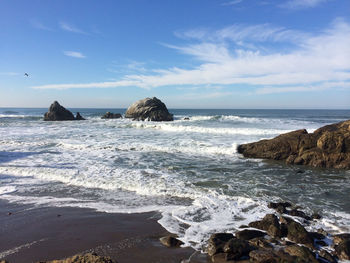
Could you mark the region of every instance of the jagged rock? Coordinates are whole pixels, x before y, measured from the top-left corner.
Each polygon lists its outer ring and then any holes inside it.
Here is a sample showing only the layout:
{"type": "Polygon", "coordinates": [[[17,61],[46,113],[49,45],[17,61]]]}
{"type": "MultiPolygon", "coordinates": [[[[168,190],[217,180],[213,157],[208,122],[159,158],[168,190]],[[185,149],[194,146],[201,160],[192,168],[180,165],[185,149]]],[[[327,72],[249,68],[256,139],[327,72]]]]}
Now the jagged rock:
{"type": "Polygon", "coordinates": [[[56,260],[43,262],[37,262],[40,263],[116,263],[118,262],[114,261],[108,257],[101,257],[94,253],[86,253],[88,254],[78,255],[72,256],[72,257],[60,260],[56,260]]]}
{"type": "Polygon", "coordinates": [[[78,111],[75,118],[75,120],[84,120],[86,119],[82,117],[78,111]]]}
{"type": "Polygon", "coordinates": [[[100,118],[103,119],[113,119],[122,118],[122,115],[120,113],[116,113],[106,112],[106,114],[105,114],[100,118]]]}
{"type": "Polygon", "coordinates": [[[315,256],[315,254],[306,247],[297,245],[290,245],[292,246],[287,246],[284,250],[284,251],[292,256],[296,256],[299,260],[306,262],[315,263],[319,263],[315,256]]]}
{"type": "Polygon", "coordinates": [[[239,231],[235,233],[235,234],[238,239],[249,240],[254,238],[263,237],[267,234],[266,233],[261,231],[256,230],[252,230],[246,229],[245,230],[239,231]]]}
{"type": "Polygon", "coordinates": [[[127,110],[125,114],[125,118],[131,118],[134,120],[140,120],[145,121],[143,120],[156,121],[173,121],[173,115],[169,113],[167,108],[165,104],[155,97],[151,98],[146,98],[142,100],[140,100],[131,105],[127,110]]]}
{"type": "Polygon", "coordinates": [[[338,234],[333,236],[333,242],[336,246],[337,245],[344,241],[349,240],[350,240],[350,233],[341,233],[343,234],[338,234]]]}
{"type": "Polygon", "coordinates": [[[292,205],[291,203],[287,202],[281,202],[273,203],[275,202],[270,202],[269,204],[268,202],[268,207],[274,209],[279,213],[281,214],[286,213],[286,209],[287,207],[291,207],[292,205]]]}
{"type": "Polygon", "coordinates": [[[297,261],[297,258],[285,253],[282,251],[277,251],[261,249],[262,250],[254,250],[249,253],[250,258],[250,262],[257,263],[294,263],[299,262],[301,261],[297,261]]]}
{"type": "Polygon", "coordinates": [[[236,238],[232,238],[227,242],[226,243],[223,248],[224,253],[227,253],[227,258],[231,260],[237,260],[244,256],[248,256],[249,253],[252,249],[248,242],[247,241],[236,238]]]}
{"type": "Polygon", "coordinates": [[[282,231],[280,227],[279,221],[276,215],[272,214],[267,214],[262,220],[249,223],[249,226],[252,227],[266,231],[267,231],[268,234],[273,237],[282,237],[282,231]]]}
{"type": "Polygon", "coordinates": [[[240,145],[238,148],[238,152],[249,158],[258,158],[278,160],[285,160],[287,163],[292,164],[309,165],[315,167],[349,169],[350,167],[350,120],[326,126],[320,128],[313,133],[309,133],[304,129],[295,131],[280,135],[270,140],[262,140],[258,142],[240,145]]]}
{"type": "Polygon", "coordinates": [[[44,121],[60,121],[71,120],[75,120],[75,118],[73,114],[62,106],[56,101],[54,101],[51,105],[48,112],[45,113],[44,117],[44,121]]]}
{"type": "Polygon", "coordinates": [[[287,232],[288,230],[287,238],[292,241],[294,242],[303,244],[310,247],[313,247],[313,241],[309,234],[306,230],[300,223],[296,222],[293,220],[292,220],[287,223],[287,232]]]}
{"type": "Polygon", "coordinates": [[[249,244],[255,247],[260,248],[268,249],[272,249],[273,247],[271,243],[265,239],[261,237],[257,238],[254,238],[250,240],[249,239],[249,244]]]}
{"type": "Polygon", "coordinates": [[[170,235],[160,238],[160,241],[164,246],[169,247],[179,247],[184,244],[184,243],[173,236],[171,235],[170,235]]]}
{"type": "Polygon", "coordinates": [[[322,218],[320,214],[316,213],[314,213],[311,215],[311,219],[316,220],[321,219],[322,218]]]}
{"type": "Polygon", "coordinates": [[[311,220],[312,218],[304,213],[305,212],[295,209],[293,209],[289,211],[287,210],[286,212],[288,215],[295,216],[303,218],[307,220],[311,220]]]}
{"type": "Polygon", "coordinates": [[[337,263],[337,262],[336,258],[326,251],[325,250],[321,250],[318,254],[319,254],[319,259],[320,257],[324,260],[328,261],[330,263],[337,263]]]}
{"type": "Polygon", "coordinates": [[[350,260],[350,239],[340,242],[336,247],[335,245],[335,250],[338,257],[342,260],[350,260]]]}
{"type": "Polygon", "coordinates": [[[212,234],[208,242],[207,252],[209,256],[212,256],[221,252],[224,252],[223,249],[227,241],[228,242],[230,239],[235,238],[233,235],[234,234],[226,233],[215,233],[217,234],[212,234]]]}

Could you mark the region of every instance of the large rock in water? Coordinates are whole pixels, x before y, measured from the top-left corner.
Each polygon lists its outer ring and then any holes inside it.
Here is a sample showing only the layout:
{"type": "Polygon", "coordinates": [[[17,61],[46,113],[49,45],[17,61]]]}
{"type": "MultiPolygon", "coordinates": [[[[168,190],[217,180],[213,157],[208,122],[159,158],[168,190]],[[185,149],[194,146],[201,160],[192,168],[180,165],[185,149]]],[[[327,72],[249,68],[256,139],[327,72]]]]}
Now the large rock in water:
{"type": "MultiPolygon", "coordinates": [[[[74,114],[62,106],[56,101],[54,101],[51,105],[48,112],[45,113],[44,117],[44,121],[58,121],[71,120],[75,120],[74,114]]],[[[81,118],[80,114],[79,115],[81,118]]]]}
{"type": "Polygon", "coordinates": [[[258,142],[251,143],[238,146],[238,152],[249,158],[260,158],[278,160],[284,160],[289,164],[309,165],[315,167],[331,168],[350,169],[350,120],[326,126],[320,128],[313,133],[308,133],[305,129],[295,131],[280,135],[270,140],[262,140],[258,142]]]}
{"type": "Polygon", "coordinates": [[[125,114],[125,118],[131,118],[134,120],[140,120],[145,121],[143,120],[156,121],[173,121],[173,115],[169,113],[167,108],[165,104],[155,97],[151,98],[146,98],[142,100],[140,100],[131,105],[127,110],[125,114]]]}

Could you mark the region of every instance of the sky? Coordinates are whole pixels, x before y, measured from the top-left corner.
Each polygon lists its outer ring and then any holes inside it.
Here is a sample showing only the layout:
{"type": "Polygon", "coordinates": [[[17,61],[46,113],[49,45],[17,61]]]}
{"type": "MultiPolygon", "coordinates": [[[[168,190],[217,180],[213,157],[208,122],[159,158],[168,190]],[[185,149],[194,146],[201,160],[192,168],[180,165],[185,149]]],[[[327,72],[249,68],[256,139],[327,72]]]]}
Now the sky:
{"type": "Polygon", "coordinates": [[[265,109],[350,109],[350,0],[344,0],[98,0],[0,0],[0,107],[48,107],[55,99],[66,107],[125,108],[138,99],[156,96],[170,108],[265,109]]]}

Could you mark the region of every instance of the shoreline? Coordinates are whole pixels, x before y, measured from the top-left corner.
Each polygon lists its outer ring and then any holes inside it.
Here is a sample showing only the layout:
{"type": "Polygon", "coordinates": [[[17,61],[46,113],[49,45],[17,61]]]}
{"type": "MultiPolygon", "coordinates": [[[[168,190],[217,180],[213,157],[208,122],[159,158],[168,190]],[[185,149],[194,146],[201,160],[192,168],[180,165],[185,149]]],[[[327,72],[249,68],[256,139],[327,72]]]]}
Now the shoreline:
{"type": "MultiPolygon", "coordinates": [[[[136,214],[118,214],[99,212],[91,209],[67,207],[62,208],[56,207],[37,207],[11,203],[0,200],[0,218],[1,224],[0,233],[3,238],[0,241],[0,259],[9,261],[11,263],[25,263],[61,259],[81,253],[95,252],[100,256],[107,256],[120,263],[145,262],[162,262],[177,263],[189,258],[196,250],[190,248],[167,248],[160,243],[159,238],[170,234],[157,221],[160,215],[156,212],[136,214]]],[[[200,263],[210,262],[205,254],[197,253],[190,261],[200,263]]]]}

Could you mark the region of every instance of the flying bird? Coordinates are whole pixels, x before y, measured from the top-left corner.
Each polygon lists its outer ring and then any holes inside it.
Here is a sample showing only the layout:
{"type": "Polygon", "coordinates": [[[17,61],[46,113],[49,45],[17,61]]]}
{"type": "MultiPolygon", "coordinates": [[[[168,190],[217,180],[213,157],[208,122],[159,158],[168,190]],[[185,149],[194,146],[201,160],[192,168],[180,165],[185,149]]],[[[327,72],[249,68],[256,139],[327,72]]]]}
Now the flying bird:
{"type": "Polygon", "coordinates": [[[29,77],[28,73],[24,73],[24,76],[29,77]]]}

